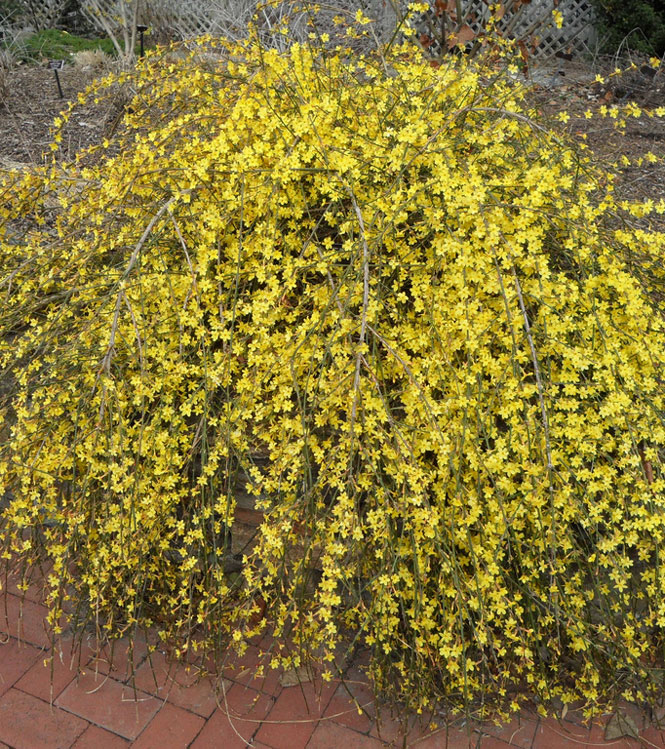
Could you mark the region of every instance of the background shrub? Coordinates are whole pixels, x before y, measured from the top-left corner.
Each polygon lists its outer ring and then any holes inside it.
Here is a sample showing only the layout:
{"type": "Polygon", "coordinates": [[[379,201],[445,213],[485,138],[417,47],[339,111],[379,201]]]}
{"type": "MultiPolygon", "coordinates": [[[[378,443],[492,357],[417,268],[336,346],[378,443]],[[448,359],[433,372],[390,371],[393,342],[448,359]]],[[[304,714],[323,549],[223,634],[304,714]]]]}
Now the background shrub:
{"type": "Polygon", "coordinates": [[[215,41],[188,58],[149,56],[136,71],[105,82],[137,92],[119,136],[67,167],[5,176],[0,184],[0,383],[0,486],[5,496],[0,538],[8,564],[51,563],[49,604],[56,634],[63,610],[93,620],[101,637],[153,627],[181,653],[189,647],[223,648],[269,630],[278,638],[273,661],[317,658],[333,673],[339,648],[361,644],[371,650],[370,670],[377,688],[419,710],[443,699],[458,707],[515,707],[527,694],[539,701],[583,699],[590,707],[618,695],[645,700],[657,687],[665,621],[663,427],[665,330],[651,292],[663,284],[664,235],[632,226],[655,206],[615,205],[610,174],[594,167],[588,155],[537,121],[514,80],[461,59],[434,68],[406,47],[386,56],[324,55],[296,44],[284,55],[249,41],[233,47],[215,41]],[[250,492],[267,515],[240,577],[227,566],[239,490],[250,492]]]}
{"type": "Polygon", "coordinates": [[[660,0],[593,0],[597,16],[597,27],[599,31],[604,51],[614,53],[621,47],[661,57],[665,54],[665,4],[660,0]]]}

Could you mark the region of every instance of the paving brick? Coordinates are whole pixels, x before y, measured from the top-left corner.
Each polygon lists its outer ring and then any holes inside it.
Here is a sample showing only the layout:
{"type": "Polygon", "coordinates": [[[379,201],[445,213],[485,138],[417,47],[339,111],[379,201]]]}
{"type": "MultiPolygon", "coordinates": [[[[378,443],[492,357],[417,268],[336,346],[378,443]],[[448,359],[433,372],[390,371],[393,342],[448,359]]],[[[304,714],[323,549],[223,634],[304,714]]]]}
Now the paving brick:
{"type": "Polygon", "coordinates": [[[501,739],[484,734],[483,734],[478,737],[477,742],[473,745],[473,749],[509,749],[515,745],[501,739]]]}
{"type": "MultiPolygon", "coordinates": [[[[548,719],[540,722],[535,733],[532,745],[533,749],[581,749],[586,746],[590,738],[589,730],[584,727],[577,727],[572,724],[564,728],[555,719],[548,719]]],[[[611,744],[615,749],[619,749],[618,744],[611,744]]],[[[601,739],[600,744],[604,745],[604,740],[601,739]]]]}
{"type": "MultiPolygon", "coordinates": [[[[410,749],[476,749],[480,737],[478,733],[472,730],[467,730],[463,728],[445,727],[407,744],[410,749]]],[[[508,749],[508,745],[503,744],[503,749],[508,749]]]]}
{"type": "Polygon", "coordinates": [[[651,713],[649,722],[649,726],[661,730],[665,730],[665,704],[662,704],[663,700],[661,697],[661,704],[653,704],[651,707],[651,713]]]}
{"type": "Polygon", "coordinates": [[[280,674],[277,670],[269,668],[270,656],[265,656],[260,649],[254,646],[249,646],[244,654],[240,656],[234,653],[230,653],[222,671],[224,677],[232,680],[244,687],[248,687],[272,696],[276,696],[281,691],[280,674]],[[255,676],[257,669],[263,665],[263,675],[255,676]]]}
{"type": "Polygon", "coordinates": [[[88,722],[66,712],[55,708],[37,698],[15,689],[10,689],[0,700],[0,740],[5,742],[15,749],[69,749],[75,741],[87,728],[88,722]]]}
{"type": "Polygon", "coordinates": [[[262,726],[256,736],[257,740],[265,742],[274,749],[299,749],[306,746],[317,725],[318,721],[324,714],[336,688],[334,683],[315,684],[310,683],[282,690],[268,716],[267,722],[262,726]]]}
{"type": "MultiPolygon", "coordinates": [[[[648,747],[650,745],[631,738],[621,738],[610,741],[605,741],[605,724],[609,716],[606,716],[604,722],[594,722],[590,729],[587,739],[586,747],[611,747],[611,749],[634,749],[648,747]]],[[[534,743],[534,749],[545,749],[544,743],[534,743]]]]}
{"type": "Polygon", "coordinates": [[[362,733],[368,733],[372,726],[372,717],[374,713],[374,698],[371,690],[368,685],[358,682],[347,681],[338,686],[325,711],[325,717],[362,733]]]}
{"type": "Polygon", "coordinates": [[[90,669],[102,674],[107,674],[120,681],[126,681],[136,672],[147,656],[148,652],[148,643],[144,634],[139,632],[134,638],[131,648],[129,638],[124,638],[100,645],[95,648],[88,665],[90,669]]]}
{"type": "MultiPolygon", "coordinates": [[[[498,739],[505,744],[523,749],[530,749],[539,723],[538,717],[527,713],[525,717],[519,716],[506,723],[500,725],[484,724],[477,727],[479,734],[483,740],[478,745],[484,749],[492,745],[488,738],[498,739]]],[[[588,732],[573,724],[566,724],[560,728],[561,733],[575,735],[580,734],[585,739],[588,732]]],[[[558,725],[557,721],[553,721],[554,725],[558,725]]]]}
{"type": "Polygon", "coordinates": [[[40,649],[25,643],[19,643],[15,638],[2,638],[0,642],[0,696],[8,690],[40,659],[44,657],[44,652],[40,649]]]}
{"type": "Polygon", "coordinates": [[[139,691],[135,694],[134,690],[105,675],[89,672],[70,684],[56,700],[56,705],[127,739],[134,740],[158,711],[162,704],[152,696],[139,691]]]}
{"type": "Polygon", "coordinates": [[[125,749],[130,746],[130,742],[119,736],[94,725],[90,725],[79,738],[71,749],[125,749]]]}
{"type": "Polygon", "coordinates": [[[90,656],[89,648],[84,642],[79,644],[70,637],[62,640],[58,643],[54,651],[53,662],[50,662],[50,653],[40,652],[40,656],[34,664],[16,684],[17,688],[50,703],[57,698],[64,689],[83,671],[90,656]]]}
{"type": "Polygon", "coordinates": [[[409,746],[427,735],[431,732],[427,724],[417,716],[410,715],[406,716],[393,716],[386,708],[379,713],[379,718],[370,725],[370,735],[378,738],[392,745],[402,745],[405,741],[409,746]]]}
{"type": "Polygon", "coordinates": [[[642,741],[642,745],[648,747],[665,747],[665,730],[661,730],[655,726],[650,726],[640,733],[640,737],[642,741]]]}
{"type": "Polygon", "coordinates": [[[384,749],[385,745],[383,742],[377,739],[357,732],[345,726],[329,721],[324,720],[318,725],[306,746],[309,749],[339,749],[344,746],[350,749],[384,749]]]}
{"type": "Polygon", "coordinates": [[[190,664],[181,664],[170,662],[164,653],[156,652],[150,655],[138,669],[133,683],[141,690],[154,695],[173,704],[207,718],[212,714],[218,704],[214,689],[214,685],[209,677],[201,678],[197,667],[190,664]]]}
{"type": "Polygon", "coordinates": [[[344,683],[337,687],[325,712],[325,717],[362,733],[368,733],[372,736],[391,743],[403,740],[406,732],[407,741],[411,743],[431,732],[426,722],[422,723],[414,717],[406,721],[398,720],[386,709],[380,710],[380,722],[377,726],[377,707],[372,690],[364,673],[356,664],[348,668],[344,683]],[[362,708],[358,713],[358,706],[362,708]]]}
{"type": "Polygon", "coordinates": [[[584,715],[584,710],[583,706],[580,702],[576,702],[568,706],[563,716],[563,707],[558,713],[557,717],[561,716],[562,723],[572,723],[589,727],[589,721],[588,717],[584,715]]]}
{"type": "Polygon", "coordinates": [[[151,721],[132,745],[132,749],[186,749],[197,736],[205,724],[205,720],[199,716],[170,704],[166,703],[151,721]]]}
{"type": "Polygon", "coordinates": [[[8,635],[38,647],[46,648],[50,646],[50,641],[46,631],[44,620],[48,612],[46,607],[8,593],[5,598],[0,599],[0,635],[8,635]]]}
{"type": "Polygon", "coordinates": [[[45,591],[45,577],[51,569],[51,564],[41,570],[43,571],[36,570],[31,579],[24,581],[20,571],[7,575],[7,578],[0,576],[0,591],[8,590],[8,592],[38,604],[42,604],[44,599],[45,591]]]}
{"type": "MultiPolygon", "coordinates": [[[[605,742],[604,738],[607,724],[613,719],[615,713],[604,713],[593,721],[589,737],[589,746],[593,743],[599,743],[619,749],[632,749],[638,747],[650,747],[646,740],[635,739],[628,736],[605,742]]],[[[641,738],[646,736],[650,729],[645,711],[632,704],[622,702],[617,706],[616,711],[619,715],[629,718],[633,725],[638,731],[641,738]]],[[[665,747],[665,744],[656,744],[657,747],[665,747]]]]}
{"type": "Polygon", "coordinates": [[[235,684],[222,697],[222,704],[207,721],[205,726],[192,745],[192,749],[246,749],[248,743],[268,714],[273,705],[273,700],[269,697],[254,690],[235,684]]]}
{"type": "MultiPolygon", "coordinates": [[[[621,701],[617,706],[616,711],[621,715],[630,719],[640,732],[647,727],[647,714],[643,709],[634,704],[621,701]]],[[[605,722],[611,719],[612,715],[604,715],[605,722]]]]}

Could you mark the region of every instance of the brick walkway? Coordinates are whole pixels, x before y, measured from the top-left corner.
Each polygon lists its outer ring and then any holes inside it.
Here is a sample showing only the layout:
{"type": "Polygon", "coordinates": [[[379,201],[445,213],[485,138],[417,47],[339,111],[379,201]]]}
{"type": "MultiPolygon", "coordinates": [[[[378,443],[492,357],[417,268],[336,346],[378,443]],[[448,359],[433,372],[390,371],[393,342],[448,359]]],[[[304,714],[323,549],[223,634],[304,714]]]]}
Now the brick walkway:
{"type": "Polygon", "coordinates": [[[372,749],[394,746],[426,749],[506,749],[510,746],[526,749],[583,749],[587,747],[610,746],[620,749],[641,747],[665,749],[665,734],[648,725],[636,711],[629,714],[640,729],[640,740],[622,738],[606,743],[603,725],[584,726],[578,716],[569,713],[563,721],[543,720],[526,712],[507,726],[474,725],[435,730],[419,728],[412,719],[406,726],[386,716],[379,726],[373,718],[373,704],[361,671],[355,667],[349,669],[347,687],[367,712],[360,715],[346,688],[337,683],[283,685],[284,679],[274,671],[261,681],[252,677],[252,666],[258,662],[258,648],[251,648],[245,656],[228,665],[217,697],[211,681],[197,679],[196,668],[170,664],[159,651],[148,659],[145,642],[134,649],[135,685],[129,684],[127,650],[116,650],[110,670],[108,652],[95,653],[84,645],[81,658],[72,663],[65,639],[61,653],[54,660],[52,681],[50,667],[44,666],[48,643],[43,626],[45,610],[32,590],[22,600],[11,586],[5,611],[0,597],[0,749],[113,749],[131,746],[140,749],[234,749],[248,746],[267,749],[372,749]]]}

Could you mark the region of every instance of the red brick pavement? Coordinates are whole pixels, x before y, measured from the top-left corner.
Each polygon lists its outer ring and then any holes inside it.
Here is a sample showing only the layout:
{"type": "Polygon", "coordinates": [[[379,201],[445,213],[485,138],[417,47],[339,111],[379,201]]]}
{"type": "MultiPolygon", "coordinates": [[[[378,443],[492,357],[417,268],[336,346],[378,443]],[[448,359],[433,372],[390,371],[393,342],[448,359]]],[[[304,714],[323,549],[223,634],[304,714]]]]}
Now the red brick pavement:
{"type": "Polygon", "coordinates": [[[132,677],[126,645],[120,641],[113,654],[84,645],[76,659],[71,656],[71,642],[64,638],[51,664],[43,665],[51,651],[42,623],[46,611],[35,594],[24,597],[17,589],[8,594],[6,609],[0,596],[0,749],[118,749],[131,746],[140,749],[235,749],[249,746],[262,749],[380,749],[393,746],[426,749],[590,749],[594,747],[665,749],[665,735],[634,712],[631,716],[640,729],[640,740],[626,738],[605,742],[602,722],[588,727],[574,712],[559,721],[524,713],[507,725],[460,725],[424,728],[414,719],[400,721],[384,714],[378,722],[373,701],[362,671],[354,666],[348,671],[346,683],[308,683],[285,688],[275,672],[258,679],[252,674],[261,654],[255,646],[228,668],[215,689],[209,677],[201,678],[195,665],[171,664],[162,652],[149,654],[146,642],[136,642],[132,656],[135,671],[132,677]]]}

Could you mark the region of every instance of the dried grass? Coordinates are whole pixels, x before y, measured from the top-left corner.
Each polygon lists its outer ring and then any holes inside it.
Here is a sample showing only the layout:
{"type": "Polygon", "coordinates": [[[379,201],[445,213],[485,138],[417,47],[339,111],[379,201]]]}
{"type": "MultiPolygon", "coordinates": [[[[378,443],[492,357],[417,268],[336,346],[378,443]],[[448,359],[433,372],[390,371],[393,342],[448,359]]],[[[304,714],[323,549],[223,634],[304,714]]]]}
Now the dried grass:
{"type": "Polygon", "coordinates": [[[76,68],[85,72],[89,71],[97,73],[109,72],[114,66],[113,58],[100,49],[94,50],[82,50],[76,53],[72,57],[72,62],[76,68]]]}
{"type": "Polygon", "coordinates": [[[8,49],[0,49],[0,107],[5,105],[9,95],[9,85],[11,70],[14,66],[15,60],[13,53],[8,49]]]}

